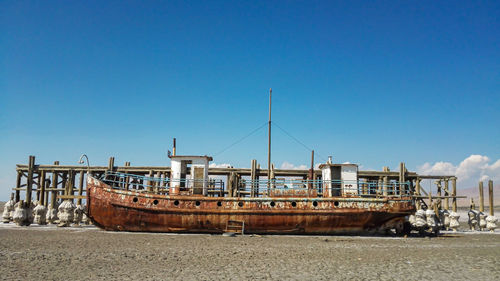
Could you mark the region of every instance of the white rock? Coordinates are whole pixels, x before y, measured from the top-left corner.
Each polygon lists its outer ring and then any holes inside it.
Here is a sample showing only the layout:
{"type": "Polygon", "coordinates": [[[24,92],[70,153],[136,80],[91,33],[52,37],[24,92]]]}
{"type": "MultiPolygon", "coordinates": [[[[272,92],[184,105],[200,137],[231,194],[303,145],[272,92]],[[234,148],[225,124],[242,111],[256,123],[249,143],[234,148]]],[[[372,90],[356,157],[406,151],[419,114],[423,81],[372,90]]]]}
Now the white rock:
{"type": "Polygon", "coordinates": [[[74,224],[78,225],[82,222],[83,216],[84,211],[82,206],[78,204],[74,210],[74,218],[73,220],[74,224]]]}
{"type": "Polygon", "coordinates": [[[25,208],[24,203],[22,200],[15,204],[15,209],[13,215],[13,220],[16,224],[20,226],[29,225],[28,220],[28,208],[25,208]]]}
{"type": "Polygon", "coordinates": [[[475,230],[475,229],[478,224],[478,214],[480,214],[476,211],[471,209],[468,213],[468,224],[470,228],[470,230],[475,230]]]}
{"type": "Polygon", "coordinates": [[[459,219],[460,215],[457,213],[452,211],[452,212],[449,213],[450,226],[449,226],[453,231],[457,231],[457,230],[459,226],[459,219]]]}
{"type": "Polygon", "coordinates": [[[14,210],[14,204],[15,206],[14,200],[11,199],[5,204],[2,217],[4,223],[8,223],[13,220],[12,219],[13,214],[14,210]]]}
{"type": "Polygon", "coordinates": [[[49,204],[49,207],[46,215],[46,219],[48,223],[55,224],[58,220],[58,207],[56,203],[56,207],[53,207],[52,204],[49,204]]]}
{"type": "Polygon", "coordinates": [[[414,216],[413,214],[408,217],[408,222],[413,226],[415,224],[416,220],[415,214],[414,216]]]}
{"type": "Polygon", "coordinates": [[[432,228],[436,227],[435,214],[434,210],[428,209],[425,212],[425,213],[427,220],[427,225],[432,228]]]}
{"type": "Polygon", "coordinates": [[[69,200],[64,200],[61,204],[58,209],[59,224],[58,226],[62,227],[69,226],[73,222],[74,216],[74,212],[75,206],[73,202],[69,200]]]}
{"type": "Polygon", "coordinates": [[[89,225],[91,223],[89,218],[88,217],[85,213],[83,213],[82,218],[82,223],[86,225],[89,225]]]}
{"type": "Polygon", "coordinates": [[[494,231],[497,227],[496,222],[499,220],[494,216],[487,216],[486,218],[486,222],[487,222],[486,226],[491,232],[495,232],[494,231]]]}
{"type": "Polygon", "coordinates": [[[419,209],[415,214],[415,223],[413,226],[417,228],[423,228],[427,226],[426,216],[425,215],[425,211],[421,209],[419,209]]]}
{"type": "Polygon", "coordinates": [[[479,216],[479,224],[480,230],[484,230],[486,228],[487,224],[486,219],[485,221],[486,215],[484,213],[480,213],[479,216]]]}
{"type": "Polygon", "coordinates": [[[446,209],[443,213],[443,225],[446,230],[448,230],[450,227],[450,222],[449,213],[446,209]]]}
{"type": "Polygon", "coordinates": [[[33,209],[34,217],[34,223],[35,223],[39,225],[43,225],[47,224],[46,220],[47,208],[41,204],[39,204],[33,209]]]}

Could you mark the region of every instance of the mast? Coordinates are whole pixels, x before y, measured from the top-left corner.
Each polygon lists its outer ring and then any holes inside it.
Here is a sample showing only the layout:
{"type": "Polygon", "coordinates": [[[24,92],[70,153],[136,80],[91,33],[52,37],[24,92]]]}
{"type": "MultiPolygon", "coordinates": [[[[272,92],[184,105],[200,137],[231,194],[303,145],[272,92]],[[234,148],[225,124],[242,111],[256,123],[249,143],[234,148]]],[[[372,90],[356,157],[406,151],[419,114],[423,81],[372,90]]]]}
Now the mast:
{"type": "Polygon", "coordinates": [[[272,88],[270,88],[269,93],[269,112],[268,131],[268,179],[269,181],[268,186],[270,185],[271,175],[271,108],[272,92],[272,88]]]}

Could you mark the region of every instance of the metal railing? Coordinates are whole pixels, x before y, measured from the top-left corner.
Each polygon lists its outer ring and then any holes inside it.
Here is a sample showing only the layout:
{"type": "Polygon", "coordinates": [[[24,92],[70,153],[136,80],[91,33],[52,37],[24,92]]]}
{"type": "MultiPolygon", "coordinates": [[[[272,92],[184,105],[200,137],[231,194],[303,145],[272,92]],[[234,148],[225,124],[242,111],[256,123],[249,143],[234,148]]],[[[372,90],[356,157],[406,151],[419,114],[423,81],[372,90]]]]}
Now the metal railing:
{"type": "Polygon", "coordinates": [[[321,197],[344,196],[379,197],[401,197],[412,196],[412,191],[410,187],[410,182],[405,182],[389,181],[384,183],[379,181],[331,180],[276,179],[264,179],[254,180],[240,179],[230,190],[226,189],[226,185],[224,180],[218,179],[198,180],[200,179],[173,179],[162,177],[151,177],[125,173],[111,172],[108,171],[101,176],[101,180],[116,189],[152,192],[163,194],[202,194],[214,196],[239,196],[266,197],[270,196],[285,197],[299,196],[300,197],[321,197]]]}

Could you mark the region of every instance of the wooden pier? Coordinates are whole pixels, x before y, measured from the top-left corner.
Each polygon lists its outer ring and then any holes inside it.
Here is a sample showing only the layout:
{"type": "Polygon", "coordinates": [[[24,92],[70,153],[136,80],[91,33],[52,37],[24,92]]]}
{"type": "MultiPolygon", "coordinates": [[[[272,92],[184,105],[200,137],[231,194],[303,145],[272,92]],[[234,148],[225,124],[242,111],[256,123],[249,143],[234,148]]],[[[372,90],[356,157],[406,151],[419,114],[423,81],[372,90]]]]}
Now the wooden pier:
{"type": "MultiPolygon", "coordinates": [[[[29,202],[34,200],[47,207],[50,203],[53,207],[65,199],[76,200],[78,205],[82,204],[86,198],[86,183],[85,178],[88,173],[98,177],[109,171],[119,172],[148,177],[153,177],[165,179],[169,179],[171,175],[171,167],[161,166],[131,166],[129,162],[125,162],[123,166],[115,166],[115,157],[110,157],[107,166],[61,165],[56,161],[51,165],[44,165],[36,164],[34,156],[30,156],[27,164],[16,164],[17,179],[13,190],[15,194],[14,199],[16,203],[22,200],[29,202]]],[[[461,196],[457,196],[456,183],[457,178],[453,175],[422,175],[408,171],[402,162],[399,171],[391,171],[386,167],[381,171],[358,171],[361,194],[369,192],[367,187],[369,182],[374,182],[381,186],[386,186],[390,181],[409,182],[408,188],[413,192],[418,209],[422,206],[431,206],[436,199],[439,203],[444,199],[444,204],[438,203],[438,209],[449,209],[448,199],[451,199],[452,210],[456,212],[457,206],[456,198],[465,198],[461,196]],[[434,194],[423,188],[421,182],[425,179],[431,179],[436,180],[438,193],[434,194]],[[448,189],[451,181],[451,193],[448,189]],[[444,185],[444,194],[440,193],[444,185]]],[[[225,179],[224,192],[230,194],[239,187],[239,182],[246,177],[250,180],[254,181],[260,178],[268,178],[270,172],[272,178],[283,178],[288,177],[308,179],[312,176],[314,180],[321,179],[321,170],[315,170],[311,174],[311,169],[307,170],[273,169],[261,169],[256,160],[251,160],[251,168],[209,168],[209,176],[216,176],[225,179]]],[[[241,192],[238,196],[254,196],[255,191],[253,188],[248,194],[241,192]]],[[[145,186],[152,186],[146,182],[145,186]]]]}

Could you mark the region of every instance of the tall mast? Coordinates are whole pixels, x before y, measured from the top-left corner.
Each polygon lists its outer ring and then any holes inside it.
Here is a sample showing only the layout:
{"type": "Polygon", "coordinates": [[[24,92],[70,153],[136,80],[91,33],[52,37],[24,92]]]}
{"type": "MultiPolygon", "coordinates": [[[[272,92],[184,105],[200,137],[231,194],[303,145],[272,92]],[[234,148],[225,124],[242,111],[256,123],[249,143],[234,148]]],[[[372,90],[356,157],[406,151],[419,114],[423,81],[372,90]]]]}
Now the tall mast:
{"type": "Polygon", "coordinates": [[[268,131],[268,178],[270,181],[271,177],[271,109],[272,91],[272,87],[269,92],[269,112],[268,131]]]}

